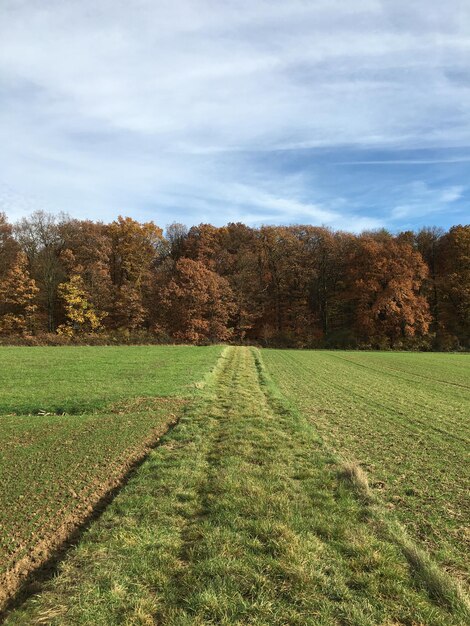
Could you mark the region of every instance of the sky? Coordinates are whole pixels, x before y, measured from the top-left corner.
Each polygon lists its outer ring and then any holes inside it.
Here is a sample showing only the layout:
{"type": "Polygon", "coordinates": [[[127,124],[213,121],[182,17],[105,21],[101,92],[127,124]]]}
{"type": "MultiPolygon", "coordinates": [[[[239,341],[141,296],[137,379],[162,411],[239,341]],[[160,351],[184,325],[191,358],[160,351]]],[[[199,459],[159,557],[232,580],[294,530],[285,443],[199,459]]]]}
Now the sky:
{"type": "Polygon", "coordinates": [[[356,232],[384,227],[394,232],[434,225],[443,227],[470,222],[470,4],[469,0],[170,0],[0,0],[0,209],[13,221],[36,210],[69,213],[72,217],[110,221],[120,214],[164,226],[173,222],[223,224],[237,220],[256,227],[262,224],[315,224],[356,232]]]}

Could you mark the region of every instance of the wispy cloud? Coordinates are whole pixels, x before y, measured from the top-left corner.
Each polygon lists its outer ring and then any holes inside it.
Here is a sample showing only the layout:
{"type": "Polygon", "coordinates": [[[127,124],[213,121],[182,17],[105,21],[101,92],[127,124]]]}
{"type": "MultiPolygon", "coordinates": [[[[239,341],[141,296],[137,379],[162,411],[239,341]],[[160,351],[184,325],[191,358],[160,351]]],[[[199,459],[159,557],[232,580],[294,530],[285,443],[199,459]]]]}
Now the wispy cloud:
{"type": "Polygon", "coordinates": [[[447,187],[433,188],[428,185],[423,181],[415,181],[411,185],[407,185],[402,191],[402,195],[405,200],[405,202],[396,206],[392,209],[391,216],[393,220],[400,220],[403,218],[428,216],[443,211],[452,212],[452,204],[461,198],[465,190],[464,186],[455,185],[447,187]]]}
{"type": "MultiPolygon", "coordinates": [[[[394,177],[377,172],[398,166],[466,166],[469,154],[448,155],[450,147],[465,152],[470,144],[470,3],[451,0],[442,8],[436,3],[410,3],[403,0],[359,0],[350,4],[335,1],[209,0],[112,0],[68,2],[61,0],[3,0],[0,7],[0,184],[0,202],[15,216],[33,207],[107,219],[126,211],[138,217],[154,212],[156,221],[177,219],[186,222],[243,218],[253,223],[307,221],[349,228],[382,226],[392,214],[394,220],[422,211],[414,201],[397,205],[386,191],[394,177]],[[374,186],[377,195],[360,207],[357,190],[362,186],[362,195],[374,186]],[[432,154],[408,159],[401,158],[402,151],[419,149],[432,154]],[[335,153],[327,170],[322,160],[324,149],[335,153]],[[388,151],[387,157],[368,158],[367,151],[388,151]],[[349,165],[361,171],[348,176],[349,165]]],[[[449,189],[463,184],[464,172],[461,168],[441,185],[449,189]]],[[[417,174],[403,172],[399,183],[404,189],[417,174]]]]}
{"type": "Polygon", "coordinates": [[[470,162],[470,156],[466,157],[445,158],[411,159],[413,158],[407,159],[365,160],[343,161],[336,164],[340,165],[417,165],[425,165],[463,163],[466,163],[470,162]]]}

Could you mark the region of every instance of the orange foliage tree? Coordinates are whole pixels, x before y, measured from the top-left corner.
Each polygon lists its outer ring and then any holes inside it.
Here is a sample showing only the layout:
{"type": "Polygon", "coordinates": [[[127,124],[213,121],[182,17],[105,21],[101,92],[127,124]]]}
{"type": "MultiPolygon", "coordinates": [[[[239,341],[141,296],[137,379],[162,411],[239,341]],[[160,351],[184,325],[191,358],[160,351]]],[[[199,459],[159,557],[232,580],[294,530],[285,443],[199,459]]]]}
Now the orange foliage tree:
{"type": "Polygon", "coordinates": [[[140,223],[128,217],[124,218],[120,216],[108,228],[111,244],[110,267],[112,281],[114,286],[112,306],[110,312],[110,320],[112,327],[124,330],[134,330],[141,327],[147,318],[147,312],[145,302],[146,294],[150,291],[154,266],[163,246],[163,230],[152,222],[140,223]]]}
{"type": "Polygon", "coordinates": [[[366,235],[358,238],[353,247],[349,262],[350,297],[355,303],[355,325],[361,340],[377,346],[384,342],[393,347],[401,340],[426,334],[431,320],[427,301],[420,292],[424,280],[428,274],[428,270],[419,253],[414,251],[410,245],[401,243],[390,237],[375,238],[366,235]]]}
{"type": "Polygon", "coordinates": [[[111,240],[107,231],[107,226],[101,223],[97,223],[87,220],[70,220],[61,225],[61,232],[64,242],[65,249],[60,257],[69,280],[78,273],[82,283],[80,287],[86,294],[86,299],[100,318],[106,320],[112,309],[113,285],[111,279],[110,261],[112,250],[111,240]]]}
{"type": "Polygon", "coordinates": [[[173,339],[189,342],[216,341],[226,340],[230,337],[231,333],[228,323],[233,310],[233,295],[227,280],[203,265],[200,261],[196,261],[186,258],[181,258],[176,263],[167,283],[160,291],[159,296],[160,318],[163,322],[167,331],[173,339]]]}

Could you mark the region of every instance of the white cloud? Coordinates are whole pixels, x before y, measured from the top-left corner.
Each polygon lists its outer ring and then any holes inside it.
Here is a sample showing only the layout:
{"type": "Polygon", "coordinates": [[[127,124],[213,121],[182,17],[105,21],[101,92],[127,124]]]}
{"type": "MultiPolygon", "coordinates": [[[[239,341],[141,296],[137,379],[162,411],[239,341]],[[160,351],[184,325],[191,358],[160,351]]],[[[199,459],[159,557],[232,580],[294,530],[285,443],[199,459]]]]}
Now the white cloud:
{"type": "Polygon", "coordinates": [[[440,190],[438,200],[443,203],[448,204],[460,199],[462,197],[465,187],[455,185],[450,187],[446,188],[440,190]]]}
{"type": "Polygon", "coordinates": [[[368,160],[342,161],[337,164],[340,165],[414,165],[450,164],[457,163],[465,163],[470,162],[470,156],[466,157],[432,158],[425,158],[417,159],[419,158],[390,159],[384,160],[382,159],[368,160]]]}
{"type": "Polygon", "coordinates": [[[391,216],[394,220],[411,217],[422,217],[445,211],[447,212],[452,211],[452,203],[460,199],[465,191],[464,186],[454,185],[446,187],[436,188],[431,187],[423,181],[415,181],[411,184],[406,186],[401,193],[402,197],[406,199],[403,204],[399,204],[392,209],[391,216]]]}
{"type": "MultiPolygon", "coordinates": [[[[2,201],[13,207],[12,196],[28,198],[24,205],[89,214],[96,210],[103,219],[127,208],[136,211],[147,203],[165,202],[166,210],[184,211],[178,203],[183,196],[188,207],[201,207],[201,197],[206,201],[206,215],[214,219],[212,198],[229,203],[225,211],[286,221],[304,219],[341,226],[351,219],[343,210],[332,209],[338,198],[319,202],[316,187],[288,189],[288,177],[273,171],[270,180],[258,186],[259,171],[270,169],[261,155],[259,167],[245,153],[269,154],[328,147],[413,148],[463,146],[470,144],[470,4],[451,0],[442,9],[435,3],[394,0],[358,0],[352,4],[337,1],[267,0],[110,0],[70,2],[62,0],[3,0],[0,9],[0,92],[3,102],[0,118],[0,181],[12,191],[2,201]],[[240,201],[231,205],[227,197],[235,193],[240,201]]],[[[379,223],[373,216],[358,216],[354,223],[379,223]]]]}

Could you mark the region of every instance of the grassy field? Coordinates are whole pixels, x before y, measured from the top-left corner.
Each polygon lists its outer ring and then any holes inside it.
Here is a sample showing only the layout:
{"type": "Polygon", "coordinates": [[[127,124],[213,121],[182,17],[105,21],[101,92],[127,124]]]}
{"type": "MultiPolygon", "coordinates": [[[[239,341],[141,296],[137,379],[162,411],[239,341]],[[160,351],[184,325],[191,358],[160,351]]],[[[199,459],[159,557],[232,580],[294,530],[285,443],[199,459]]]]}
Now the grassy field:
{"type": "Polygon", "coordinates": [[[40,594],[32,597],[7,616],[7,625],[164,624],[312,625],[327,626],[463,625],[470,617],[467,603],[453,580],[401,531],[395,522],[395,511],[387,510],[359,471],[346,467],[330,444],[324,443],[311,419],[282,394],[265,367],[263,358],[287,390],[289,367],[280,375],[285,353],[261,352],[254,349],[227,347],[203,387],[183,408],[179,424],[167,433],[100,518],[96,520],[62,562],[57,576],[47,583],[40,594]]]}
{"type": "Polygon", "coordinates": [[[372,487],[407,527],[413,536],[423,543],[446,568],[469,582],[469,541],[470,503],[468,497],[470,482],[470,466],[468,462],[470,443],[470,356],[454,354],[378,353],[265,350],[263,357],[270,372],[280,389],[311,422],[330,449],[343,458],[357,462],[368,474],[372,487]]]}
{"type": "Polygon", "coordinates": [[[184,397],[191,395],[194,385],[213,365],[221,349],[217,346],[204,347],[182,346],[131,346],[85,347],[0,347],[0,415],[11,414],[36,414],[40,412],[63,413],[85,413],[106,407],[111,403],[135,397],[175,396],[184,397]]]}
{"type": "Polygon", "coordinates": [[[195,384],[211,370],[221,350],[220,346],[207,349],[190,347],[114,347],[110,348],[1,348],[0,353],[0,459],[1,469],[0,498],[0,601],[11,593],[29,570],[44,561],[53,551],[88,514],[101,497],[118,484],[123,475],[177,419],[185,403],[195,390],[195,384]]]}
{"type": "MultiPolygon", "coordinates": [[[[262,351],[248,348],[149,348],[141,353],[148,362],[165,364],[154,367],[157,374],[141,373],[135,385],[122,381],[128,397],[123,398],[118,374],[112,383],[102,375],[92,396],[96,412],[61,416],[0,416],[14,443],[7,467],[24,482],[10,485],[0,496],[34,514],[43,499],[22,505],[22,491],[39,492],[44,482],[36,476],[42,464],[59,501],[68,500],[75,468],[87,469],[84,475],[105,478],[113,470],[108,451],[122,449],[124,441],[145,442],[149,432],[145,423],[153,415],[154,438],[167,431],[114,500],[66,554],[55,577],[7,616],[6,625],[183,625],[196,624],[360,626],[461,626],[470,620],[469,605],[457,582],[466,572],[461,529],[465,522],[463,444],[468,417],[467,360],[464,356],[326,352],[262,351]],[[65,455],[61,428],[65,420],[78,420],[66,467],[55,466],[54,458],[65,455]],[[36,437],[34,446],[22,448],[21,420],[36,437]],[[439,469],[452,464],[455,484],[439,469]],[[172,415],[181,418],[173,429],[167,430],[172,415]],[[35,465],[28,473],[24,467],[33,458],[35,465]],[[169,381],[173,353],[175,366],[169,381]]],[[[5,406],[30,402],[30,395],[11,387],[2,397],[5,406]]],[[[85,389],[68,381],[66,394],[91,401],[85,389]]],[[[7,516],[9,538],[28,524],[7,516]]],[[[125,361],[128,348],[95,349],[99,363],[110,358],[99,350],[115,350],[125,361]]],[[[53,402],[47,403],[47,394],[41,389],[46,407],[62,405],[60,388],[53,388],[53,402]]],[[[25,353],[15,372],[25,369],[31,356],[25,353]]]]}

